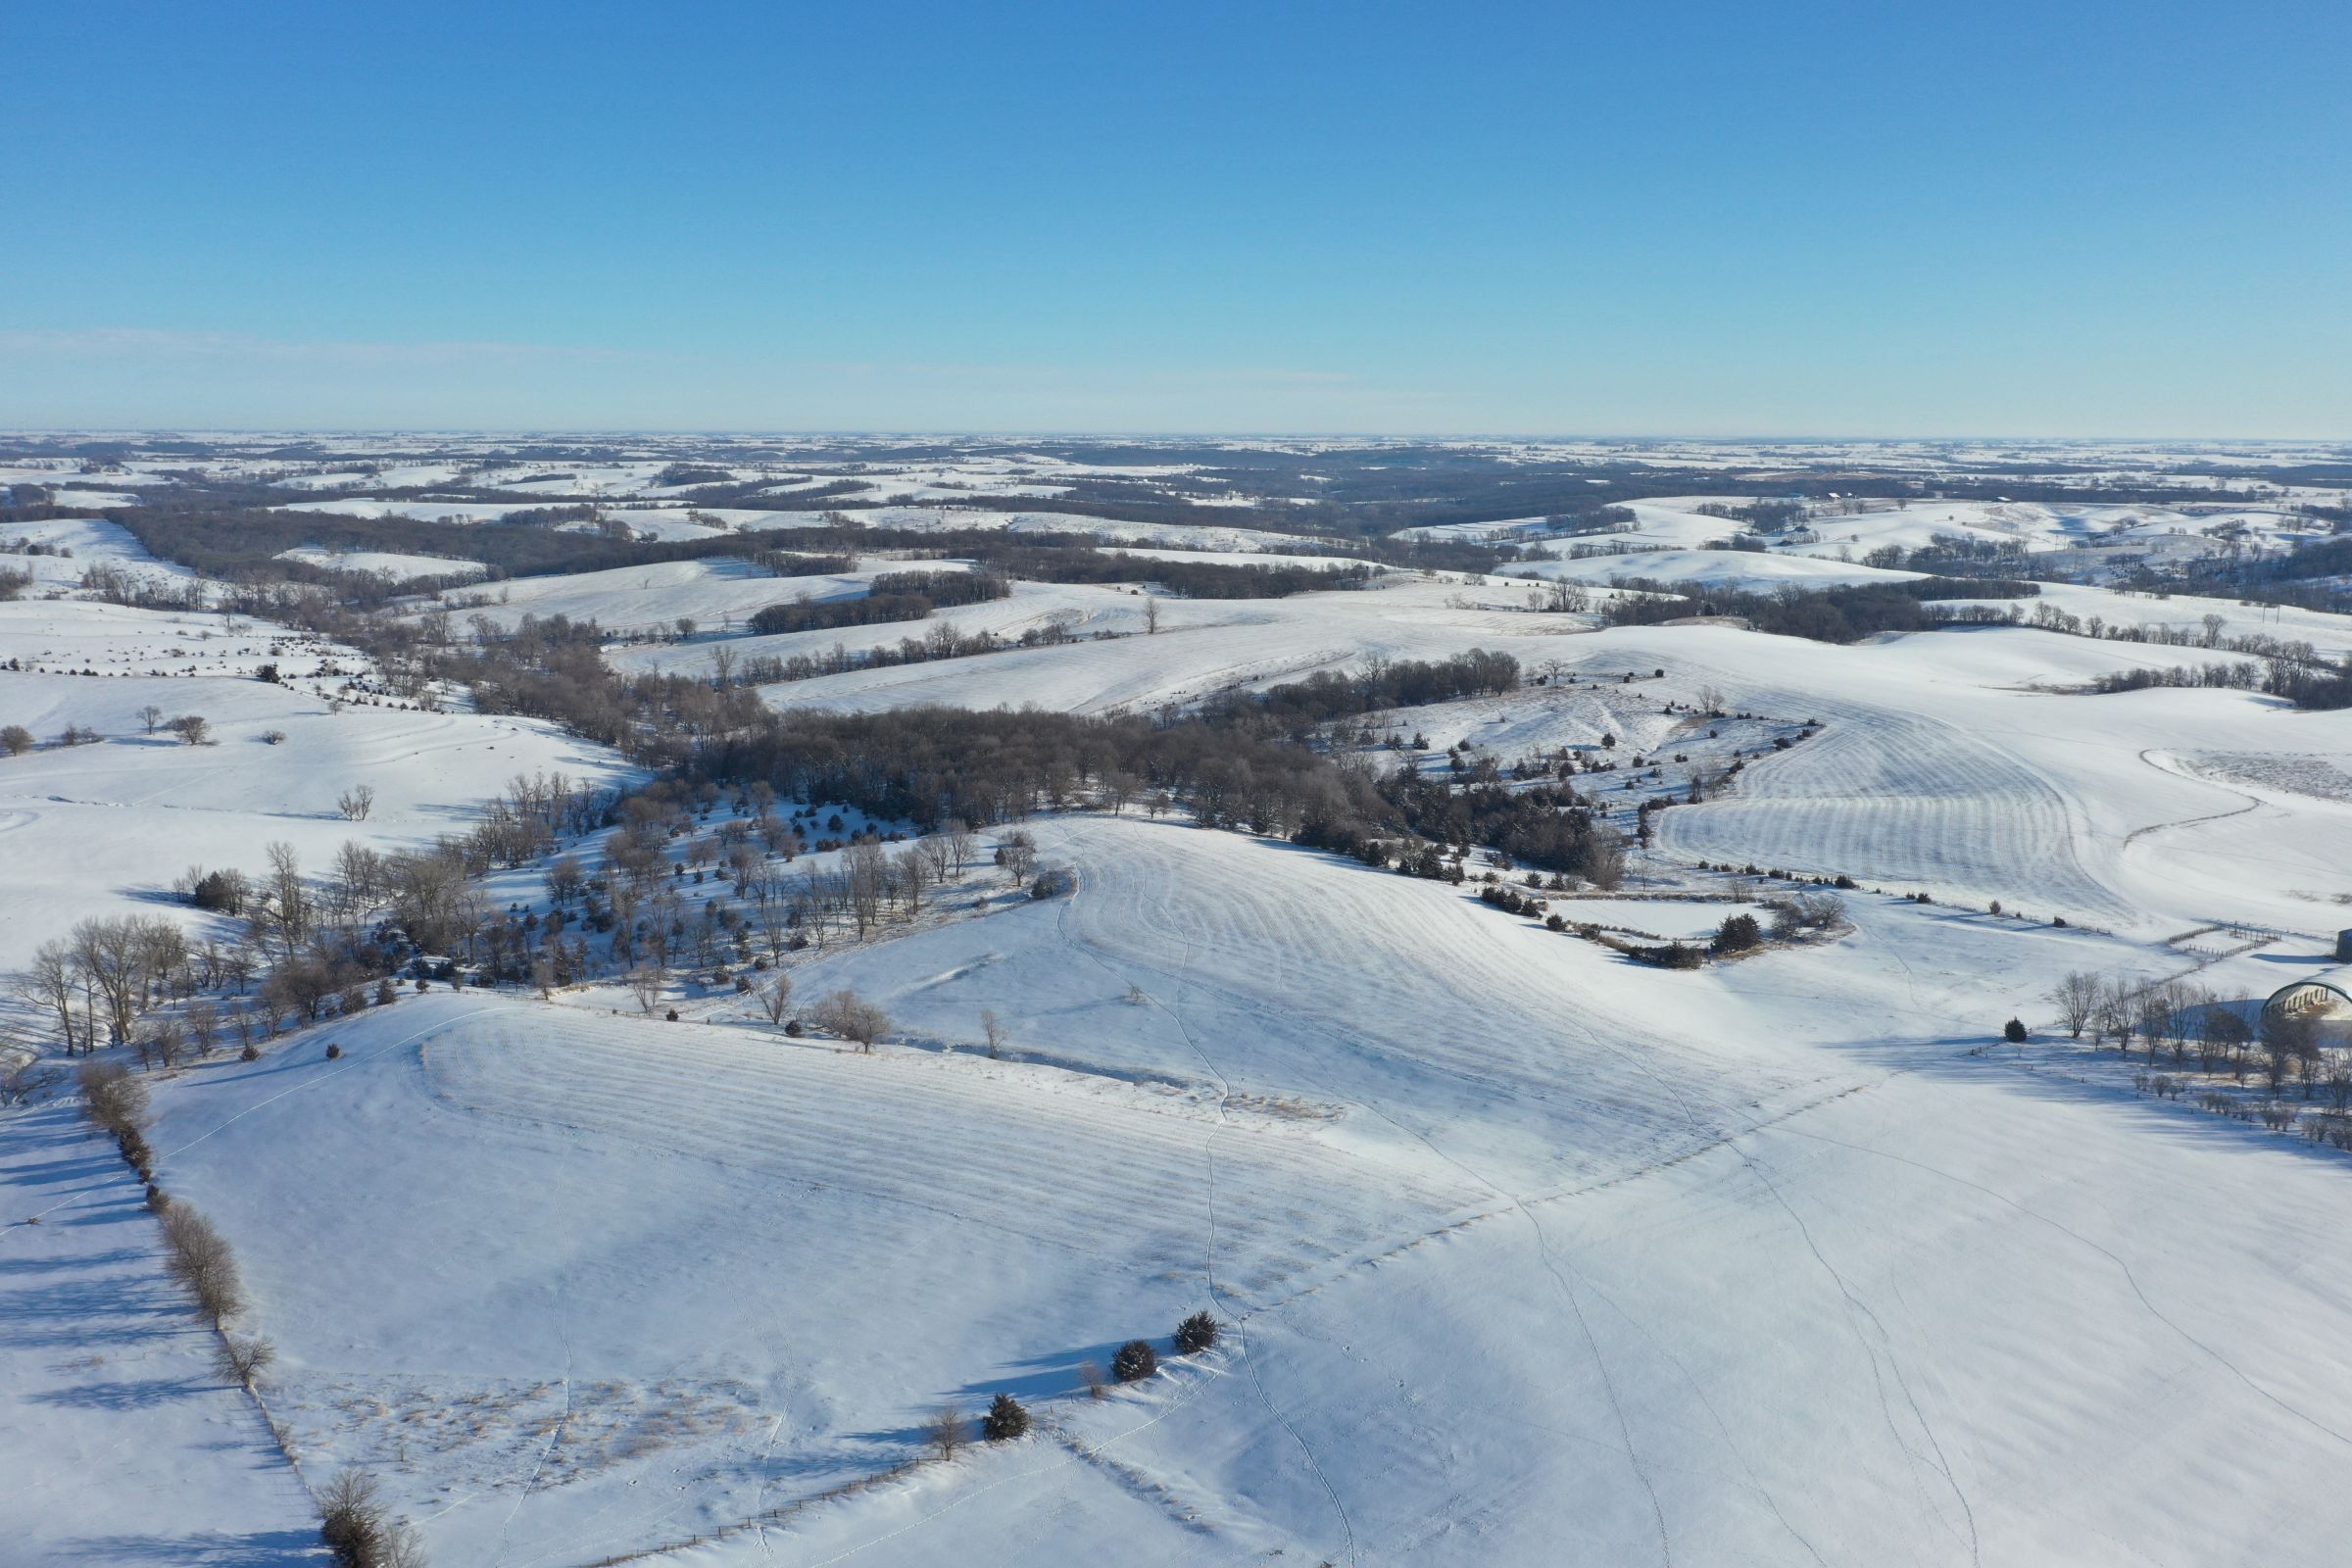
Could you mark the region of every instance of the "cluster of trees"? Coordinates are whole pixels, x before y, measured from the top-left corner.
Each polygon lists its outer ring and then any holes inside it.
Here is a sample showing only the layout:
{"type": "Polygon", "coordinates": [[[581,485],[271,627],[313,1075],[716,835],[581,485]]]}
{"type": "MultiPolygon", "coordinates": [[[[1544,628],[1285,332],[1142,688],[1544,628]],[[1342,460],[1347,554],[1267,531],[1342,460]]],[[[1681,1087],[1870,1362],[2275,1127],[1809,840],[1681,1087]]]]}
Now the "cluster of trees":
{"type": "Polygon", "coordinates": [[[1240,564],[1141,557],[1084,547],[1016,544],[998,534],[976,555],[991,568],[1029,580],[1070,583],[1107,583],[1153,582],[1184,598],[1226,600],[1283,598],[1306,592],[1360,588],[1375,572],[1359,563],[1317,566],[1295,564],[1240,564]]]}
{"type": "MultiPolygon", "coordinates": [[[[1384,818],[1425,843],[1454,847],[1458,856],[1476,845],[1492,846],[1510,862],[1580,878],[1607,890],[1621,885],[1626,842],[1565,783],[1543,783],[1517,790],[1495,781],[1458,786],[1405,764],[1377,779],[1376,794],[1390,810],[1381,817],[1364,816],[1343,824],[1316,824],[1299,841],[1352,855],[1368,863],[1383,863],[1402,851],[1381,839],[1384,818]]],[[[1415,865],[1426,863],[1426,855],[1414,855],[1415,865]]]]}
{"type": "Polygon", "coordinates": [[[2165,1058],[2177,1069],[2193,1059],[2199,1072],[2227,1072],[2239,1084],[2258,1074],[2271,1095],[2278,1095],[2295,1085],[2306,1102],[2324,1095],[2335,1112],[2352,1109],[2352,1047],[2313,1012],[2266,1006],[2254,1025],[2205,988],[2178,980],[2137,986],[2128,978],[2076,970],[2063,977],[2046,998],[2074,1039],[2089,1031],[2094,1048],[2110,1041],[2127,1056],[2137,1043],[2151,1068],[2165,1058]]]}
{"type": "Polygon", "coordinates": [[[515,777],[471,829],[417,851],[381,854],[356,842],[345,843],[322,877],[307,876],[290,845],[268,845],[265,872],[190,866],[173,891],[197,908],[238,920],[231,938],[194,938],[169,917],[138,914],[91,917],[38,948],[15,985],[20,998],[52,1022],[67,1053],[88,1055],[104,1043],[127,1044],[147,1064],[171,1067],[186,1056],[276,1035],[287,1020],[309,1021],[391,1003],[393,972],[422,954],[460,955],[468,962],[503,959],[508,923],[499,918],[478,879],[496,867],[523,864],[545,854],[558,836],[603,822],[609,798],[545,772],[515,777]]]}
{"type": "MultiPolygon", "coordinates": [[[[278,558],[287,550],[310,545],[332,552],[379,552],[445,557],[453,563],[448,577],[413,579],[399,586],[404,593],[462,586],[479,580],[485,567],[488,577],[571,574],[667,562],[744,557],[747,545],[733,536],[665,541],[637,539],[624,528],[617,535],[525,526],[486,526],[406,517],[369,518],[319,513],[285,513],[274,509],[283,496],[273,492],[225,497],[215,487],[180,497],[158,493],[137,507],[105,509],[103,514],[125,528],[153,555],[228,583],[307,585],[380,604],[391,586],[368,580],[378,575],[278,558]]],[[[575,520],[564,513],[594,514],[584,507],[518,515],[545,522],[575,520]]]]}
{"type": "Polygon", "coordinates": [[[2265,687],[2263,667],[2250,661],[2211,662],[2196,665],[2138,667],[2104,672],[2092,678],[2088,689],[2099,694],[2112,694],[2141,690],[2189,688],[2254,690],[2265,687]]]}
{"type": "Polygon", "coordinates": [[[1435,661],[1396,661],[1375,654],[1352,672],[1319,671],[1303,680],[1275,686],[1260,693],[1231,692],[1206,702],[1200,711],[1208,721],[1300,736],[1333,719],[1395,708],[1426,705],[1474,696],[1500,695],[1520,688],[1521,668],[1513,657],[1474,648],[1463,654],[1435,661]]]}
{"type": "Polygon", "coordinates": [[[2331,665],[2301,663],[2290,665],[2274,664],[2264,686],[2274,694],[2286,697],[2299,708],[2317,710],[2352,709],[2352,655],[2331,665]]]}
{"type": "MultiPolygon", "coordinates": [[[[984,655],[1012,649],[1056,645],[1078,640],[1062,617],[1051,617],[1043,623],[1025,627],[1016,639],[1000,638],[986,628],[966,634],[948,621],[933,621],[921,637],[906,637],[897,642],[855,651],[840,643],[821,655],[758,656],[736,662],[731,650],[717,648],[712,655],[715,679],[723,685],[731,681],[752,685],[802,680],[865,668],[889,667],[984,655]]],[[[1121,634],[1099,630],[1096,639],[1106,639],[1121,634]]]]}
{"type": "Polygon", "coordinates": [[[876,574],[865,594],[854,598],[830,600],[802,599],[763,608],[750,617],[749,628],[754,635],[767,635],[927,618],[936,608],[1008,598],[1011,586],[1005,577],[990,570],[967,571],[912,571],[876,574]]]}
{"type": "Polygon", "coordinates": [[[135,571],[112,562],[97,562],[84,568],[80,582],[82,589],[100,601],[131,608],[178,612],[199,611],[209,607],[211,590],[203,578],[135,571]]]}
{"type": "Polygon", "coordinates": [[[1862,563],[1875,567],[1911,570],[1945,576],[2022,576],[2029,564],[2029,554],[2022,540],[2001,540],[1939,531],[1932,534],[1929,545],[1908,549],[1892,543],[1865,553],[1862,563]]]}
{"type": "Polygon", "coordinates": [[[2013,613],[1976,605],[1946,605],[1938,601],[2027,598],[2039,594],[2038,585],[2015,579],[1924,579],[1806,590],[1792,587],[1769,594],[1713,588],[1691,593],[1688,586],[1629,577],[1618,586],[1644,591],[1645,597],[1617,597],[1602,609],[1603,617],[1611,625],[1653,625],[1696,614],[1740,617],[1756,630],[1838,644],[1851,643],[1885,631],[1915,631],[1955,624],[2007,623],[2013,613]]]}

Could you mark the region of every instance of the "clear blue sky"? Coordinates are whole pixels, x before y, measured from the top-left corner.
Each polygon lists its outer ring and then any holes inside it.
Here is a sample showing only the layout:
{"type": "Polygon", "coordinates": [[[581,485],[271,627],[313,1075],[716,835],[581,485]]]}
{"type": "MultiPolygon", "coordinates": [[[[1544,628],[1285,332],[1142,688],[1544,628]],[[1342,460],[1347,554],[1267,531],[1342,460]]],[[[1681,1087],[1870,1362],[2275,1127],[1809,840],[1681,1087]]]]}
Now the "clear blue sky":
{"type": "Polygon", "coordinates": [[[1026,5],[101,3],[0,0],[0,424],[1468,432],[2352,435],[2352,5],[2310,3],[1869,3],[1026,5]]]}

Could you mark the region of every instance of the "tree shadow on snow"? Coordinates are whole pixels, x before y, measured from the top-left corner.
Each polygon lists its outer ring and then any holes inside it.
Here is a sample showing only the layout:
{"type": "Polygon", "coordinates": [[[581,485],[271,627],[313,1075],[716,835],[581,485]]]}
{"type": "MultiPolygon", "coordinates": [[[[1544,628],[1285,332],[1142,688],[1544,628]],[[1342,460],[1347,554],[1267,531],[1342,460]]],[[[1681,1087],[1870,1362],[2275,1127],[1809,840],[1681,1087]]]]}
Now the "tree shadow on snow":
{"type": "Polygon", "coordinates": [[[315,1530],[301,1529],[264,1532],[251,1535],[124,1535],[87,1538],[61,1544],[59,1561],[109,1565],[169,1564],[176,1568],[277,1568],[281,1565],[314,1564],[323,1560],[323,1552],[315,1530]]]}

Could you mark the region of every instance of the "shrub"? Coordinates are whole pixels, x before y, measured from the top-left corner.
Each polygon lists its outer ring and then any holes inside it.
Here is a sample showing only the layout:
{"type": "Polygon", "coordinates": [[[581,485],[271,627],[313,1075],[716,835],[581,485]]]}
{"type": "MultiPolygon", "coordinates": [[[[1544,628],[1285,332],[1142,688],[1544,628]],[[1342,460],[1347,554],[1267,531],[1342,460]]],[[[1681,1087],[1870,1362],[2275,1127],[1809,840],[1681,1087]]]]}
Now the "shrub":
{"type": "Polygon", "coordinates": [[[145,1201],[150,1212],[161,1213],[170,1207],[171,1200],[168,1195],[157,1185],[151,1181],[147,1184],[145,1201]]]}
{"type": "Polygon", "coordinates": [[[679,1021],[680,1015],[676,1008],[672,1007],[665,1010],[665,1021],[679,1021]]]}
{"type": "Polygon", "coordinates": [[[1763,940],[1762,930],[1753,915],[1743,913],[1728,916],[1721,924],[1713,940],[1713,950],[1718,953],[1739,953],[1750,951],[1761,945],[1763,940]]]}
{"type": "Polygon", "coordinates": [[[142,1130],[147,1119],[148,1098],[144,1085],[135,1080],[121,1062],[85,1062],[76,1077],[85,1114],[96,1127],[119,1136],[124,1132],[142,1130]]]}
{"type": "Polygon", "coordinates": [[[0,728],[0,751],[10,756],[22,755],[32,750],[35,743],[33,735],[24,725],[13,724],[0,728]]]}
{"type": "Polygon", "coordinates": [[[1219,1336],[1219,1326],[1211,1314],[1205,1310],[1200,1310],[1189,1316],[1181,1322],[1174,1336],[1174,1345],[1180,1354],[1196,1354],[1213,1347],[1219,1336]]]}
{"type": "Polygon", "coordinates": [[[117,1134],[118,1146],[122,1157],[143,1180],[152,1177],[152,1152],[141,1131],[135,1127],[125,1127],[117,1134]]]}
{"type": "Polygon", "coordinates": [[[356,1471],[346,1470],[338,1474],[319,1498],[322,1517],[320,1536],[339,1568],[362,1568],[375,1560],[383,1525],[382,1510],[371,1479],[356,1471]]]}
{"type": "Polygon", "coordinates": [[[202,1311],[217,1323],[242,1309],[244,1298],[238,1271],[226,1240],[198,1211],[184,1204],[174,1203],[163,1214],[163,1230],[168,1250],[167,1269],[172,1278],[190,1292],[202,1311]]]}
{"type": "Polygon", "coordinates": [[[982,1421],[983,1435],[988,1442],[1009,1441],[1022,1437],[1030,1430],[1031,1418],[1025,1407],[1010,1393],[1001,1393],[996,1396],[982,1421]]]}
{"type": "Polygon", "coordinates": [[[330,1061],[339,1059],[342,1054],[339,1044],[329,1043],[325,1049],[325,1058],[330,1061]]]}
{"type": "Polygon", "coordinates": [[[1157,1354],[1148,1341],[1134,1340],[1123,1344],[1115,1353],[1111,1365],[1112,1376],[1120,1383],[1130,1383],[1147,1379],[1157,1371],[1157,1354]]]}
{"type": "Polygon", "coordinates": [[[2013,1017],[2003,1025],[2003,1037],[2008,1043],[2021,1044],[2028,1040],[2028,1031],[2026,1025],[2020,1019],[2013,1017]]]}
{"type": "Polygon", "coordinates": [[[241,1050],[239,1054],[240,1060],[247,1062],[257,1061],[260,1054],[256,1045],[248,1043],[241,1050]]]}

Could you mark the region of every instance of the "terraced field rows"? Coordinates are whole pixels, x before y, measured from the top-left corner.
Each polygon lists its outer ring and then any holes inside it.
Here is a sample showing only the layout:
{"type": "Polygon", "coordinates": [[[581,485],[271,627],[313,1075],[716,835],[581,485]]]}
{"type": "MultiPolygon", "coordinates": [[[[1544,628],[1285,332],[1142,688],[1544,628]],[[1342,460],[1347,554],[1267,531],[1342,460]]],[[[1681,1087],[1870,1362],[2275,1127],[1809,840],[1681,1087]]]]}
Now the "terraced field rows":
{"type": "Polygon", "coordinates": [[[1830,727],[1813,741],[1750,766],[1731,798],[1665,812],[1658,831],[1661,846],[1677,854],[1854,877],[1902,889],[1913,884],[2076,918],[2111,918],[2126,913],[2127,904],[2085,870],[2075,848],[2079,826],[2064,798],[2046,779],[2005,752],[1948,722],[1881,709],[1825,712],[1830,727]]]}
{"type": "Polygon", "coordinates": [[[1254,1291],[1279,1291],[1304,1263],[1375,1251],[1433,1229],[1485,1195],[1432,1160],[1420,1171],[1329,1146],[1297,1121],[1219,1114],[1212,1098],[1033,1067],[1002,1068],[979,1060],[866,1056],[830,1047],[749,1044],[738,1030],[667,1029],[589,1017],[567,1027],[560,1043],[527,1023],[476,1029],[426,1050],[427,1073],[445,1105],[605,1135],[672,1157],[704,1159],[800,1191],[866,1200],[1080,1254],[1115,1268],[1197,1277],[1203,1264],[1212,1137],[1218,1281],[1254,1291]],[[548,1110],[545,1085],[559,1073],[564,1086],[559,1114],[548,1110]]]}

